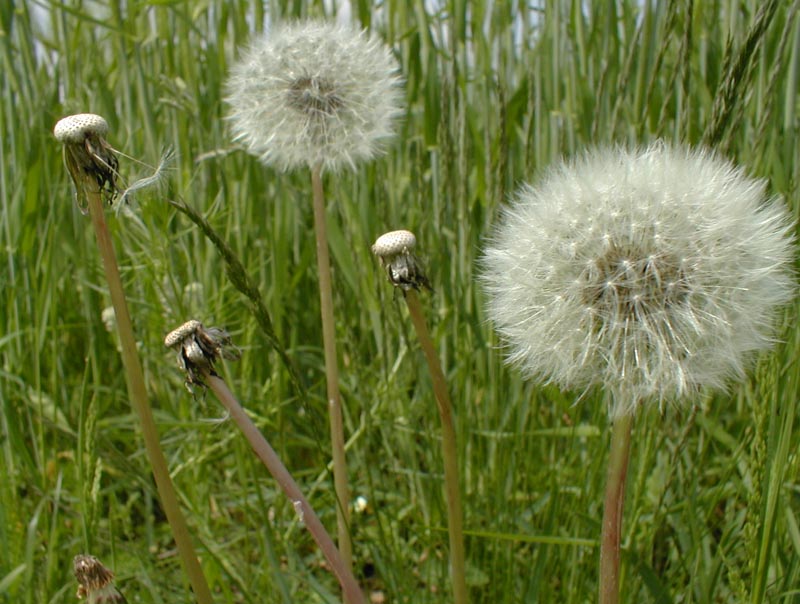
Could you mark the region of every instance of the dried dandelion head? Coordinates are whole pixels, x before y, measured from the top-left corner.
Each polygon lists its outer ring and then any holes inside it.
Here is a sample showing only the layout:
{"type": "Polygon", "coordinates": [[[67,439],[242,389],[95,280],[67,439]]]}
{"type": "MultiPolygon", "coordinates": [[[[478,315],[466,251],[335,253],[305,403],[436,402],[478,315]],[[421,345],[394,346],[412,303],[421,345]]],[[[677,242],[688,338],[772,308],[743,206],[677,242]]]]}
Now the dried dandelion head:
{"type": "Polygon", "coordinates": [[[190,320],[169,333],[165,338],[165,346],[177,350],[177,359],[179,367],[186,372],[186,385],[190,388],[194,385],[203,385],[203,377],[205,373],[215,376],[214,364],[220,357],[231,360],[236,360],[241,356],[238,348],[232,344],[230,335],[226,330],[214,327],[206,328],[198,320],[190,320]]]}
{"type": "Polygon", "coordinates": [[[80,599],[87,598],[88,604],[125,604],[126,600],[113,584],[114,574],[92,555],[76,555],[73,560],[73,569],[75,577],[79,585],[76,596],[80,599]]]}
{"type": "Polygon", "coordinates": [[[109,127],[105,119],[99,115],[86,113],[69,116],[58,121],[54,128],[54,137],[64,145],[64,161],[76,188],[76,201],[83,214],[87,212],[87,193],[100,193],[111,203],[119,190],[117,182],[118,172],[118,162],[115,151],[105,140],[109,127]]]}
{"type": "Polygon", "coordinates": [[[483,258],[489,315],[508,344],[509,358],[529,376],[567,388],[603,387],[611,396],[611,417],[633,412],[639,403],[684,399],[706,388],[724,388],[731,378],[741,378],[757,352],[772,345],[777,311],[794,296],[796,282],[791,268],[795,252],[792,220],[783,203],[765,198],[765,182],[751,179],[727,161],[712,154],[657,143],[643,150],[598,150],[550,170],[539,185],[522,187],[504,213],[483,258]]]}
{"type": "Polygon", "coordinates": [[[286,170],[300,166],[321,166],[326,170],[335,170],[375,156],[381,149],[382,142],[393,134],[393,122],[400,112],[401,96],[397,64],[388,48],[375,37],[349,27],[320,20],[275,26],[243,53],[232,69],[227,85],[227,100],[230,105],[229,117],[235,139],[244,143],[251,153],[260,157],[263,163],[286,170]]]}
{"type": "Polygon", "coordinates": [[[420,262],[413,252],[416,245],[416,237],[412,232],[405,230],[398,230],[385,233],[378,238],[371,248],[373,252],[379,259],[386,272],[391,283],[405,291],[413,288],[419,290],[421,286],[430,290],[431,286],[420,262]]]}

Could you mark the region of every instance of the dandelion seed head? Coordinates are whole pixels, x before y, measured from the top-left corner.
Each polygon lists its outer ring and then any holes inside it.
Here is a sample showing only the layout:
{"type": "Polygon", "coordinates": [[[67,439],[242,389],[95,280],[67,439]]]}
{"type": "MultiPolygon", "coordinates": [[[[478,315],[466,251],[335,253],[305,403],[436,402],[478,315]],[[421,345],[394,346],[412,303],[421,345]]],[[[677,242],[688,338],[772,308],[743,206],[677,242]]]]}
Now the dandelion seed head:
{"type": "Polygon", "coordinates": [[[276,26],[246,50],[232,68],[227,84],[227,100],[230,106],[229,117],[234,137],[264,163],[285,170],[301,166],[321,165],[325,170],[335,171],[345,166],[354,167],[358,161],[369,160],[382,151],[382,144],[394,134],[394,121],[401,112],[401,90],[397,64],[389,49],[376,37],[350,27],[322,21],[310,21],[276,26]]]}
{"type": "Polygon", "coordinates": [[[712,154],[656,143],[642,150],[600,149],[550,170],[538,185],[522,187],[507,207],[484,254],[482,279],[487,293],[489,315],[507,344],[509,361],[520,366],[528,376],[566,388],[585,389],[598,386],[610,393],[612,418],[633,411],[638,403],[685,400],[705,389],[724,389],[731,379],[742,378],[757,353],[773,344],[777,313],[795,294],[795,279],[791,267],[795,252],[792,220],[782,201],[765,198],[766,182],[752,179],[727,161],[712,154]]]}

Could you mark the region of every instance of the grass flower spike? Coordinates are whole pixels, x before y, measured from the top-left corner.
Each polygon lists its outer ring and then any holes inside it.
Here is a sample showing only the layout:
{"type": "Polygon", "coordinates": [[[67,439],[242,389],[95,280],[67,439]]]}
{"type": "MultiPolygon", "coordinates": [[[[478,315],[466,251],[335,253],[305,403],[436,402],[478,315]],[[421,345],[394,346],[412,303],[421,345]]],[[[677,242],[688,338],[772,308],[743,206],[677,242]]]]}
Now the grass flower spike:
{"type": "Polygon", "coordinates": [[[229,117],[236,140],[243,142],[251,153],[260,157],[264,163],[286,169],[321,164],[324,170],[336,170],[343,166],[354,167],[357,162],[371,159],[380,151],[382,142],[393,134],[393,120],[400,112],[401,101],[397,64],[390,51],[377,38],[346,26],[320,21],[312,21],[277,26],[245,52],[232,70],[228,84],[229,117]]]}
{"type": "Polygon", "coordinates": [[[732,378],[741,378],[757,353],[773,343],[776,312],[794,296],[792,218],[782,203],[765,198],[766,183],[749,178],[728,162],[712,154],[657,143],[641,150],[599,150],[551,170],[537,187],[524,186],[506,210],[484,257],[484,280],[489,298],[489,314],[508,343],[509,358],[530,376],[571,389],[604,388],[613,422],[600,551],[599,604],[615,604],[619,598],[619,554],[624,493],[634,412],[645,403],[687,400],[705,389],[724,388],[732,378]]]}
{"type": "Polygon", "coordinates": [[[631,413],[640,403],[686,399],[704,388],[723,388],[731,378],[741,378],[757,351],[770,347],[776,310],[792,298],[796,286],[790,267],[794,256],[790,216],[782,203],[765,200],[765,182],[749,178],[728,162],[707,152],[680,149],[659,142],[643,150],[600,150],[551,170],[537,187],[525,186],[508,207],[485,254],[483,277],[489,297],[489,314],[508,343],[509,358],[530,376],[568,388],[583,389],[599,385],[612,395],[611,417],[631,413]]]}

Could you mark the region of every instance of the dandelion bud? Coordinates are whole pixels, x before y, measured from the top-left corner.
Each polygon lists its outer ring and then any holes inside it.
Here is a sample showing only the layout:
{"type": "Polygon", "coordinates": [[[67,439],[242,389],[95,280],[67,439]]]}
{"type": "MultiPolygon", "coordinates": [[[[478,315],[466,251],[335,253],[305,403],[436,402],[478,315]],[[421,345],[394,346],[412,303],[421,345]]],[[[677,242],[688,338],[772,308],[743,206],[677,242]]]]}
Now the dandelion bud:
{"type": "Polygon", "coordinates": [[[73,560],[73,566],[74,574],[79,585],[76,596],[80,599],[86,597],[89,604],[125,604],[126,600],[114,585],[113,580],[114,574],[92,555],[76,555],[73,560]]]}
{"type": "Polygon", "coordinates": [[[382,266],[386,269],[388,278],[392,284],[405,290],[414,289],[418,290],[421,286],[431,290],[430,284],[419,261],[412,252],[416,244],[416,236],[408,230],[398,230],[386,233],[378,238],[372,247],[372,251],[379,259],[382,266]]]}
{"type": "Polygon", "coordinates": [[[326,170],[336,170],[345,165],[353,167],[357,161],[372,159],[381,149],[381,143],[393,134],[393,122],[400,112],[400,91],[397,64],[390,51],[375,37],[349,27],[321,21],[310,21],[301,23],[277,25],[245,51],[233,67],[227,84],[230,121],[235,139],[242,142],[252,154],[259,156],[262,162],[285,170],[301,166],[321,166],[326,170]]]}
{"type": "Polygon", "coordinates": [[[685,399],[705,388],[724,388],[731,378],[741,378],[757,352],[772,345],[777,312],[796,293],[792,266],[795,250],[791,217],[783,203],[765,198],[766,183],[748,177],[724,159],[703,151],[691,151],[659,143],[637,150],[598,150],[549,171],[538,185],[522,187],[506,209],[483,258],[489,315],[508,344],[509,358],[529,376],[567,388],[602,387],[612,395],[612,418],[631,412],[641,402],[685,399]]]}

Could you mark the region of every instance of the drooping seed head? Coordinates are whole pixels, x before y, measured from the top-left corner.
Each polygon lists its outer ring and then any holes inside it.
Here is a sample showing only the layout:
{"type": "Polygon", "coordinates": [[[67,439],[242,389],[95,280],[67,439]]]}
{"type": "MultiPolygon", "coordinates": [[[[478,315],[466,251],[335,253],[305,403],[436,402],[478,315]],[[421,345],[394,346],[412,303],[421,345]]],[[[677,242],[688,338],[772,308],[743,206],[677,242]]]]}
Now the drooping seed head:
{"type": "Polygon", "coordinates": [[[189,320],[168,334],[164,341],[166,347],[177,349],[177,365],[186,372],[186,385],[191,388],[195,384],[203,385],[203,374],[217,375],[214,370],[214,364],[220,357],[230,360],[236,360],[241,356],[238,348],[232,344],[230,335],[226,330],[214,327],[206,328],[198,320],[189,320]]]}
{"type": "Polygon", "coordinates": [[[660,142],[645,149],[596,151],[550,170],[538,185],[522,187],[507,207],[484,254],[482,278],[487,290],[489,315],[508,344],[509,360],[521,366],[528,376],[569,388],[586,389],[597,385],[611,394],[612,417],[632,412],[641,402],[686,400],[702,390],[724,388],[732,378],[741,378],[757,352],[772,345],[777,313],[795,294],[793,230],[791,216],[781,201],[765,199],[765,182],[751,179],[727,161],[706,152],[674,148],[660,142]]]}
{"type": "Polygon", "coordinates": [[[227,100],[230,106],[229,118],[235,139],[241,142],[264,163],[285,170],[297,167],[321,165],[325,170],[336,170],[345,166],[354,167],[357,162],[370,159],[381,152],[383,142],[394,134],[394,120],[401,112],[401,94],[397,63],[389,49],[376,37],[348,26],[314,20],[290,24],[277,24],[245,51],[232,68],[227,84],[227,100]]]}
{"type": "Polygon", "coordinates": [[[372,246],[372,251],[379,259],[382,266],[386,269],[388,278],[392,284],[405,290],[424,288],[431,289],[430,283],[419,260],[413,253],[416,243],[416,237],[412,232],[405,230],[398,230],[382,234],[372,246]]]}

